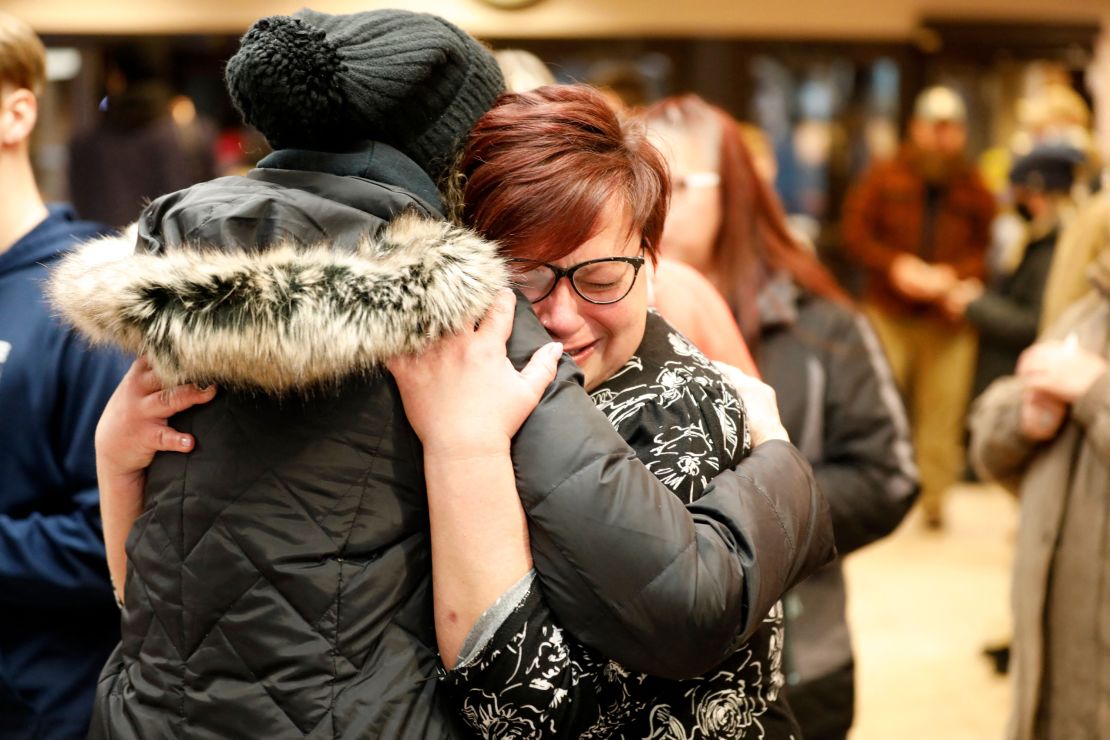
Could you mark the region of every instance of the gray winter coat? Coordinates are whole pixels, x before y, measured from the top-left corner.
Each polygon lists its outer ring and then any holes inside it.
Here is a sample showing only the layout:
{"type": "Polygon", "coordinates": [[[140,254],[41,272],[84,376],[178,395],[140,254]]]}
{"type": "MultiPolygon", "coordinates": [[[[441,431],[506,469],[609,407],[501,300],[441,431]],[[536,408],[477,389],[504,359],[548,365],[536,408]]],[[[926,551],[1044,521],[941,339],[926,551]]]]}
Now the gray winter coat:
{"type": "MultiPolygon", "coordinates": [[[[978,399],[970,417],[972,459],[980,473],[1000,482],[1020,496],[1021,510],[1016,543],[1012,595],[1014,630],[1012,669],[1013,695],[1007,739],[1030,740],[1037,738],[1110,738],[1110,589],[1106,588],[1110,575],[1110,375],[1108,371],[1072,405],[1067,419],[1054,438],[1039,444],[1025,437],[1019,429],[1023,383],[1013,375],[999,379],[978,399]]],[[[1058,341],[1073,333],[1079,346],[1110,361],[1110,252],[1105,251],[1093,267],[1097,288],[1064,312],[1043,337],[1058,341]]]]}
{"type": "MultiPolygon", "coordinates": [[[[91,244],[56,277],[54,295],[72,321],[93,338],[147,353],[165,381],[215,381],[222,389],[216,400],[173,420],[199,439],[193,454],[158,456],[148,474],[145,510],[129,536],[124,639],[102,676],[93,736],[130,738],[189,737],[454,737],[459,729],[440,703],[430,589],[430,559],[421,447],[406,421],[395,384],[378,369],[382,360],[474,323],[506,280],[493,245],[434,219],[437,210],[412,192],[429,192],[402,161],[374,172],[373,153],[364,176],[352,176],[350,155],[317,155],[194,187],[152,203],[139,227],[137,255],[133,236],[91,244]],[[333,167],[340,175],[291,169],[300,160],[333,167]],[[425,218],[395,217],[400,210],[414,210],[425,218]]],[[[670,676],[701,674],[751,634],[783,591],[832,556],[827,510],[804,460],[785,443],[763,445],[736,471],[719,475],[713,492],[686,508],[643,467],[582,390],[579,371],[565,360],[540,404],[513,441],[518,487],[529,517],[534,558],[550,604],[567,628],[588,644],[633,667],[670,676]]],[[[509,352],[518,365],[549,339],[527,305],[519,305],[509,352]]]]}

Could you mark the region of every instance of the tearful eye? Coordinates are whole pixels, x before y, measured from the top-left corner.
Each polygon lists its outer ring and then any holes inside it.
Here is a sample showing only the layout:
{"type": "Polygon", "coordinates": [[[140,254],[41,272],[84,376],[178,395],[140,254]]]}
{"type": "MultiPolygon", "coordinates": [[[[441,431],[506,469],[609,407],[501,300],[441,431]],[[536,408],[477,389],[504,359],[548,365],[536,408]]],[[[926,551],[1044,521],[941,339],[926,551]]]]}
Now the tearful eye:
{"type": "Polygon", "coordinates": [[[585,265],[574,273],[574,286],[579,293],[588,299],[598,303],[610,303],[621,299],[628,293],[635,278],[637,271],[635,264],[619,259],[611,259],[585,265]]]}
{"type": "Polygon", "coordinates": [[[534,303],[541,301],[551,294],[562,277],[566,277],[579,297],[594,304],[605,304],[614,303],[624,298],[631,290],[643,261],[643,257],[629,258],[620,257],[595,259],[566,268],[520,259],[510,260],[514,267],[514,285],[527,298],[534,303]]]}

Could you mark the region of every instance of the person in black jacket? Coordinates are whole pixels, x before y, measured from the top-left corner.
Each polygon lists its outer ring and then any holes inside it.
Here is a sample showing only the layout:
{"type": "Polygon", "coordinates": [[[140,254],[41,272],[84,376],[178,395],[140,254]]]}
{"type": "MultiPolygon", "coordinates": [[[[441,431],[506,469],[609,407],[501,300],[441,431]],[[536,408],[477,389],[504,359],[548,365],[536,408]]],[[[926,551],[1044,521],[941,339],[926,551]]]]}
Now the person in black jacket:
{"type": "MultiPolygon", "coordinates": [[[[488,53],[459,30],[435,17],[387,10],[339,17],[305,11],[256,23],[228,67],[229,84],[243,114],[272,140],[277,152],[244,178],[221,178],[160,199],[147,208],[132,238],[92,244],[56,275],[54,298],[89,335],[149,354],[151,372],[133,367],[101,423],[98,461],[103,480],[115,482],[112,541],[127,537],[125,600],[124,640],[102,676],[95,736],[216,735],[220,736],[453,737],[462,731],[439,702],[422,449],[382,363],[477,322],[507,281],[494,245],[444,223],[436,181],[447,177],[465,135],[500,87],[488,53]],[[181,446],[182,435],[148,420],[173,407],[174,396],[157,388],[185,382],[221,384],[215,400],[178,416],[174,422],[195,445],[181,446]],[[189,456],[158,455],[145,475],[145,498],[133,488],[151,449],[180,450],[194,446],[189,456]],[[289,87],[287,75],[314,84],[289,87]]],[[[782,590],[830,557],[826,512],[803,459],[785,442],[771,441],[715,480],[696,507],[688,509],[642,465],[583,391],[578,368],[565,360],[513,441],[518,492],[528,514],[533,556],[551,607],[576,636],[630,666],[676,677],[703,673],[756,630],[782,590]],[[577,557],[597,547],[606,559],[577,557]],[[705,628],[684,630],[695,614],[705,628]],[[666,635],[670,651],[653,648],[666,635]]],[[[508,350],[518,368],[549,338],[527,305],[518,307],[508,350]]]]}
{"type": "Polygon", "coordinates": [[[976,398],[996,379],[1014,372],[1019,356],[1036,339],[1044,292],[1063,216],[1071,204],[1071,192],[1077,169],[1084,160],[1083,152],[1066,145],[1045,143],[1016,161],[1009,174],[1016,212],[1027,225],[1027,241],[1019,263],[1012,273],[999,279],[997,284],[987,287],[973,279],[962,281],[948,293],[945,303],[946,310],[955,317],[965,317],[979,331],[979,350],[971,397],[976,398]]]}
{"type": "MultiPolygon", "coordinates": [[[[794,237],[769,183],[762,180],[734,118],[693,95],[663,101],[645,112],[650,128],[659,138],[674,175],[704,186],[690,186],[673,200],[662,244],[701,269],[729,297],[763,379],[775,389],[783,422],[793,441],[813,465],[816,479],[831,508],[838,553],[846,555],[892,532],[918,496],[918,482],[904,410],[875,333],[812,253],[794,237]]],[[[817,572],[786,595],[786,673],[790,701],[805,738],[846,738],[854,718],[854,664],[846,612],[847,593],[841,566],[838,561],[817,572]]]]}

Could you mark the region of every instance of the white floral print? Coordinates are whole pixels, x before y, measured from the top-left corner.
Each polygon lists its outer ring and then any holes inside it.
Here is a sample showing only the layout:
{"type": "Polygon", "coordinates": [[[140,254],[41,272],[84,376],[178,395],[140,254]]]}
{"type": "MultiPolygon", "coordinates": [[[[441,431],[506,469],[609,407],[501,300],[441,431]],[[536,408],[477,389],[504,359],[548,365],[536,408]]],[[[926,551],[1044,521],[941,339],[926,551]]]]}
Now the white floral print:
{"type": "MultiPolygon", "coordinates": [[[[483,738],[604,738],[698,740],[742,738],[784,740],[793,736],[797,728],[781,705],[783,624],[781,604],[775,606],[756,635],[707,675],[684,681],[671,681],[632,671],[580,645],[559,627],[543,601],[541,585],[533,582],[532,589],[476,660],[446,676],[467,725],[483,738]]],[[[697,500],[712,477],[751,451],[742,404],[724,378],[688,341],[652,313],[644,341],[636,355],[590,396],[650,469],[670,489],[687,501],[697,500]]]]}

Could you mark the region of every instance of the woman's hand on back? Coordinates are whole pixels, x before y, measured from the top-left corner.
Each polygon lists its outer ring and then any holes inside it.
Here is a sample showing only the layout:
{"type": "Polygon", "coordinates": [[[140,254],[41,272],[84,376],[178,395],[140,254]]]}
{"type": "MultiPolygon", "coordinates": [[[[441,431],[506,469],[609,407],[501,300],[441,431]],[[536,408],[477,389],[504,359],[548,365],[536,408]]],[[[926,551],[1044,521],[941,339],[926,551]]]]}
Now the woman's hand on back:
{"type": "Polygon", "coordinates": [[[126,567],[125,543],[130,529],[142,510],[145,471],[158,451],[190,452],[196,442],[191,435],[179,433],[167,424],[170,417],[192,406],[211,401],[216,391],[214,386],[203,389],[193,385],[182,385],[164,389],[145,358],[140,357],[132,365],[107,403],[95,433],[96,460],[102,524],[108,565],[117,600],[122,604],[126,567]]]}
{"type": "Polygon", "coordinates": [[[777,405],[777,397],[773,388],[757,379],[728,364],[721,362],[713,363],[734,387],[744,404],[753,446],[757,445],[775,438],[789,443],[789,436],[781,421],[777,405]]]}
{"type": "Polygon", "coordinates": [[[140,357],[132,365],[107,403],[96,430],[95,443],[99,475],[124,476],[141,474],[159,451],[188,452],[192,450],[195,442],[191,435],[179,433],[168,425],[169,417],[195,405],[210,402],[217,391],[213,385],[203,389],[190,383],[164,389],[145,357],[140,357]]]}
{"type": "Polygon", "coordinates": [[[537,350],[526,367],[518,372],[507,358],[506,343],[512,330],[516,296],[506,289],[497,298],[476,329],[441,339],[420,354],[397,357],[387,364],[402,394],[406,416],[423,443],[426,455],[474,457],[507,452],[512,437],[535,407],[555,374],[562,347],[560,343],[550,343],[537,350]]]}

